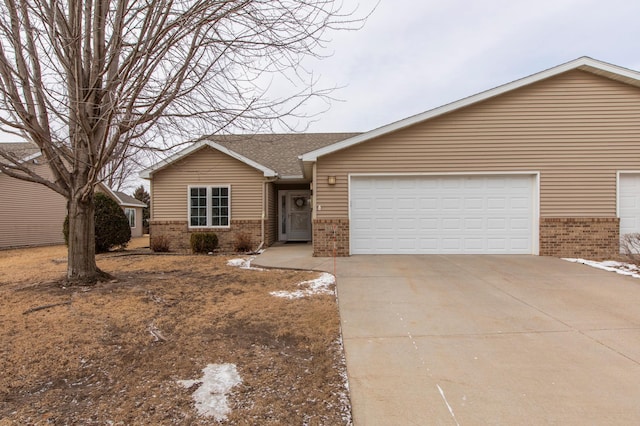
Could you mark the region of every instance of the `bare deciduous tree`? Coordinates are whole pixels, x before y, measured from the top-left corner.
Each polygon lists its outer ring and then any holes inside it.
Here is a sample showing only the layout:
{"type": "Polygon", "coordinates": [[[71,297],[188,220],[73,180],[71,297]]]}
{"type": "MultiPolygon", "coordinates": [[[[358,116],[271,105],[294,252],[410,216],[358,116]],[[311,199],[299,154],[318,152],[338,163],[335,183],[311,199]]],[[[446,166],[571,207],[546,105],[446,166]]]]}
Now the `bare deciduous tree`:
{"type": "Polygon", "coordinates": [[[9,154],[0,154],[0,173],[41,184],[67,197],[70,223],[69,248],[67,277],[71,281],[94,282],[102,275],[95,263],[93,205],[94,187],[104,176],[104,167],[163,142],[165,148],[197,136],[216,133],[232,128],[248,129],[295,113],[296,107],[310,97],[327,94],[313,89],[313,77],[298,67],[305,56],[317,56],[327,30],[355,27],[358,23],[333,0],[158,0],[5,0],[0,6],[0,130],[22,136],[38,146],[55,178],[46,179],[9,154]],[[283,74],[301,90],[289,96],[267,100],[262,82],[283,74]]]}
{"type": "Polygon", "coordinates": [[[112,159],[105,164],[101,171],[102,182],[111,189],[118,191],[127,191],[136,185],[139,185],[138,178],[138,172],[148,166],[148,162],[144,161],[146,156],[142,156],[143,152],[136,148],[130,146],[129,150],[136,153],[128,153],[118,156],[113,156],[112,159]]]}

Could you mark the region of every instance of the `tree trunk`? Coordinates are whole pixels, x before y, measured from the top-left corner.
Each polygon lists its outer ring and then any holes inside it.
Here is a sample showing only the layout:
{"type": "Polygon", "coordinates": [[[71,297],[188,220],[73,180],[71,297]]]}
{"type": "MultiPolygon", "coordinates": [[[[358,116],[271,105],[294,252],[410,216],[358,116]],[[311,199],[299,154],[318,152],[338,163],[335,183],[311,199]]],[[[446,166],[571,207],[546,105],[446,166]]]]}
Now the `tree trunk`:
{"type": "Polygon", "coordinates": [[[95,262],[95,228],[93,194],[87,199],[83,199],[81,191],[77,191],[72,193],[68,203],[69,226],[68,251],[68,258],[67,277],[70,282],[81,284],[88,284],[95,283],[101,274],[95,262]]]}

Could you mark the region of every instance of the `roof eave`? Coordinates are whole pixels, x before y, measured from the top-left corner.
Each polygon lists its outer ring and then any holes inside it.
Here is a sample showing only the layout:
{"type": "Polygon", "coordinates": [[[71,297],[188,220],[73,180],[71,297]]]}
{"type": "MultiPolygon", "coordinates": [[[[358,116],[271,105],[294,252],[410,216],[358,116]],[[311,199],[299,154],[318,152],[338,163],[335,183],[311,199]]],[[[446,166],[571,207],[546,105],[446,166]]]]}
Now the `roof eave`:
{"type": "Polygon", "coordinates": [[[119,204],[123,207],[128,207],[143,208],[148,207],[144,204],[140,204],[128,203],[123,202],[123,203],[119,204]]]}
{"type": "Polygon", "coordinates": [[[316,161],[319,157],[333,153],[360,143],[394,132],[413,125],[456,110],[500,95],[571,70],[578,69],[600,75],[629,84],[640,87],[640,73],[635,71],[597,60],[585,56],[543,71],[454,102],[407,118],[319,149],[304,154],[299,157],[305,165],[316,161]]]}
{"type": "Polygon", "coordinates": [[[212,141],[207,140],[203,140],[193,144],[185,149],[150,167],[140,172],[139,176],[144,179],[151,179],[152,175],[177,161],[206,146],[208,146],[242,162],[262,172],[265,177],[276,177],[278,176],[277,172],[254,161],[230,149],[212,141]]]}

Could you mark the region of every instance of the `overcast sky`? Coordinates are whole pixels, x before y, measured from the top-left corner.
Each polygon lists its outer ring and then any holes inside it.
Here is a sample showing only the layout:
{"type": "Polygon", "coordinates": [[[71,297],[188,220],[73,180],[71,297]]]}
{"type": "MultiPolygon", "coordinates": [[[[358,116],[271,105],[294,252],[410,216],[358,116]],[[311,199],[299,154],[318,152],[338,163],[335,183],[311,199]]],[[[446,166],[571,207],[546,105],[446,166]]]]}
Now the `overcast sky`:
{"type": "MultiPolygon", "coordinates": [[[[361,30],[333,32],[327,51],[331,56],[325,59],[306,61],[306,68],[318,76],[322,87],[340,87],[332,94],[341,101],[334,101],[328,110],[309,123],[302,121],[296,124],[297,129],[315,132],[367,131],[518,79],[582,56],[586,56],[640,71],[640,1],[634,0],[381,0],[361,30]]],[[[345,10],[357,8],[356,16],[363,16],[375,6],[377,0],[344,0],[345,10]]],[[[327,106],[311,103],[302,112],[313,115],[327,106]]],[[[0,141],[16,140],[1,136],[0,141]]]]}
{"type": "MultiPolygon", "coordinates": [[[[538,72],[582,56],[586,56],[640,71],[640,2],[632,0],[487,0],[483,1],[463,0],[382,0],[360,31],[332,33],[329,48],[333,55],[321,61],[307,63],[326,85],[345,86],[333,93],[342,102],[333,102],[330,109],[310,124],[309,131],[367,131],[538,72]]],[[[359,4],[361,12],[375,5],[375,0],[344,0],[347,7],[359,4]]],[[[309,106],[310,113],[318,106],[309,106]]]]}

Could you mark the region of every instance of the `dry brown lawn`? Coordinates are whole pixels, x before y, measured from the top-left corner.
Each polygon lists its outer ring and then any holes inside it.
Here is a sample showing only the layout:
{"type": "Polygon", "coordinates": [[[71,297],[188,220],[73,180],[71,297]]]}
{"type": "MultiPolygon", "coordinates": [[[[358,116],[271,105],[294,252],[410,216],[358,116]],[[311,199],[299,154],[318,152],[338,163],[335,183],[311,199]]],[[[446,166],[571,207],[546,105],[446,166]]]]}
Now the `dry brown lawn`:
{"type": "Polygon", "coordinates": [[[64,287],[60,280],[66,269],[66,249],[61,246],[0,251],[0,424],[116,424],[131,425],[164,424],[216,424],[215,419],[198,415],[192,396],[197,387],[185,388],[176,381],[199,378],[208,364],[235,364],[242,381],[227,396],[230,411],[226,424],[288,424],[330,425],[351,423],[336,302],[334,295],[319,295],[293,300],[273,297],[270,291],[297,290],[297,283],[317,277],[318,273],[283,270],[250,270],[227,266],[228,256],[155,255],[140,247],[146,240],[137,240],[126,252],[98,255],[99,267],[115,276],[115,280],[88,287],[64,287]]]}

